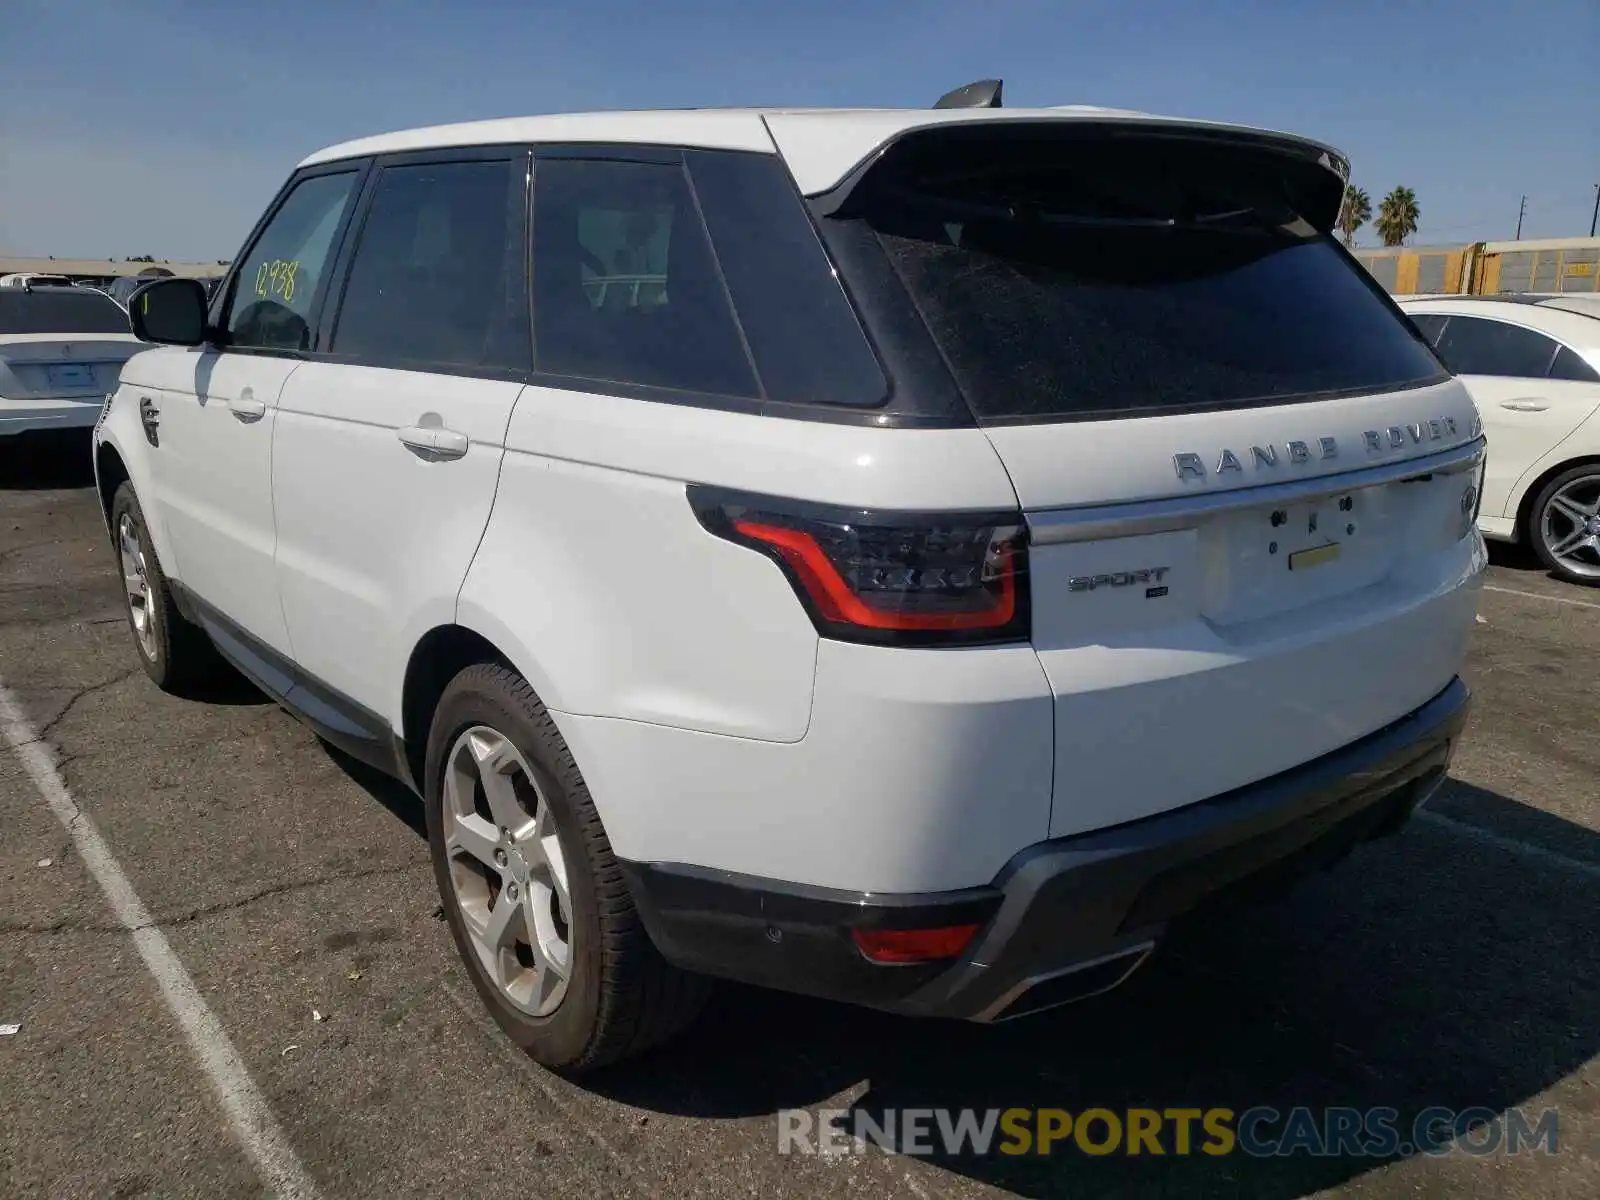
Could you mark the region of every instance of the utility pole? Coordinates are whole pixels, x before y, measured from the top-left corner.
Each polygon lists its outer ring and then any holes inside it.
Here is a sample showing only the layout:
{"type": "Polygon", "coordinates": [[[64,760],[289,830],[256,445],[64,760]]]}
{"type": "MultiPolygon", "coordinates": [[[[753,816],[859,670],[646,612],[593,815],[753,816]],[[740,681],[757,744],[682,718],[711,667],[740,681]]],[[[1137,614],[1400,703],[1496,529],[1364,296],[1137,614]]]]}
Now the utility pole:
{"type": "Polygon", "coordinates": [[[1522,226],[1526,208],[1527,196],[1524,194],[1521,198],[1521,202],[1517,224],[1515,240],[1520,240],[1522,226]]]}
{"type": "Polygon", "coordinates": [[[1592,237],[1596,235],[1597,221],[1600,221],[1600,182],[1595,185],[1596,198],[1591,220],[1590,236],[1592,237]]]}

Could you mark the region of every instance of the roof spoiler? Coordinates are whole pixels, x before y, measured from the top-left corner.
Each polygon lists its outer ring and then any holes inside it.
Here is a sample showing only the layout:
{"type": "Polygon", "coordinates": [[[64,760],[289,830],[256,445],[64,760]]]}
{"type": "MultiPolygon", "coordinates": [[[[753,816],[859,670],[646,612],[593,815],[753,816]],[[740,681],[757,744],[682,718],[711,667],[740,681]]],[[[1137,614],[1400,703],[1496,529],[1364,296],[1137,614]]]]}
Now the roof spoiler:
{"type": "Polygon", "coordinates": [[[933,107],[937,109],[998,108],[1002,106],[1003,80],[989,79],[970,83],[945,94],[938,99],[933,107]]]}

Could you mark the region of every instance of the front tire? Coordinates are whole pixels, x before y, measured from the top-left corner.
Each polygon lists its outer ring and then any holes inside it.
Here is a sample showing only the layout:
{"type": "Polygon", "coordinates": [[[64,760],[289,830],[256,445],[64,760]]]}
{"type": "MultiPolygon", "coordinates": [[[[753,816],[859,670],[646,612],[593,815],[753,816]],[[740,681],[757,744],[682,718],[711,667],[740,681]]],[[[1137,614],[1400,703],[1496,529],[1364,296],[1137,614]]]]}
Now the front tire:
{"type": "Polygon", "coordinates": [[[141,507],[131,482],[123,481],[114,494],[111,512],[112,541],[122,577],[125,609],[135,648],[146,674],[164,691],[181,694],[189,687],[214,675],[221,661],[205,632],[182,617],[173,599],[170,586],[156,554],[141,507]]]}
{"type": "Polygon", "coordinates": [[[465,669],[448,685],[437,707],[427,744],[425,802],[430,851],[448,925],[475,988],[500,1027],[538,1063],[575,1075],[641,1051],[678,1033],[696,1017],[707,993],[707,981],[674,968],[661,957],[643,928],[588,790],[554,722],[525,680],[505,666],[483,663],[465,669]]]}
{"type": "Polygon", "coordinates": [[[1570,468],[1551,479],[1540,492],[1529,510],[1526,533],[1536,555],[1552,574],[1565,581],[1587,586],[1600,586],[1600,463],[1589,463],[1570,468]]]}

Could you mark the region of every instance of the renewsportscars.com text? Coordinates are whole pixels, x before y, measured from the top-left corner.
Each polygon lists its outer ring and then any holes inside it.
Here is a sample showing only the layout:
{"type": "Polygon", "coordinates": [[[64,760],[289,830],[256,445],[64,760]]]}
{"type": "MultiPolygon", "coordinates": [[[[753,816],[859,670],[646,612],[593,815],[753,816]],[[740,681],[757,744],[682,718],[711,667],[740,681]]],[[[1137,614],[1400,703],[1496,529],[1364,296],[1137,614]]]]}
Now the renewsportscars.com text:
{"type": "Polygon", "coordinates": [[[1558,1111],[1546,1108],[1535,1116],[1516,1109],[1428,1107],[1406,1118],[1396,1108],[1296,1107],[1285,1111],[1263,1105],[1238,1111],[1223,1107],[1125,1108],[1090,1107],[1076,1112],[1059,1108],[865,1110],[861,1109],[781,1110],[778,1115],[779,1154],[861,1154],[871,1146],[910,1156],[1049,1155],[1055,1153],[1140,1156],[1243,1155],[1254,1157],[1389,1157],[1413,1155],[1558,1153],[1558,1111]]]}

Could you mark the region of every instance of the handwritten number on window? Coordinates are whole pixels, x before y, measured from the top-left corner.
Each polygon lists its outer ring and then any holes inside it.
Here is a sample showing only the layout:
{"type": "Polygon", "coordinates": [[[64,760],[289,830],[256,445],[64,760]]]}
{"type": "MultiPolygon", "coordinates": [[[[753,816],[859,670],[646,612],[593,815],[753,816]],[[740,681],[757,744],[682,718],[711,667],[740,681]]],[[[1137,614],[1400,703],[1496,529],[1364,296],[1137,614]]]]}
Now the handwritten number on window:
{"type": "Polygon", "coordinates": [[[255,294],[259,297],[276,297],[291,304],[295,297],[297,274],[301,264],[294,260],[270,260],[259,265],[255,281],[255,294]]]}

